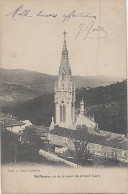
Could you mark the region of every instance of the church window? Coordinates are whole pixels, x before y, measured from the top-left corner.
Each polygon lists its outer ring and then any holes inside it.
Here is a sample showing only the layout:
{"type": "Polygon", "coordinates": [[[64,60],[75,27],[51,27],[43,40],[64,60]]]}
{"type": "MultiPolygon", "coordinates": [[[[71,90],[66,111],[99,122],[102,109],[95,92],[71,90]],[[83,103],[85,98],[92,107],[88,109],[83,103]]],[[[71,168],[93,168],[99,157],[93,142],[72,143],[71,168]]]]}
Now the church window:
{"type": "Polygon", "coordinates": [[[62,122],[62,106],[60,106],[60,122],[62,122]]]}
{"type": "Polygon", "coordinates": [[[64,80],[64,74],[62,74],[62,80],[64,80]]]}
{"type": "Polygon", "coordinates": [[[66,122],[66,107],[61,105],[60,108],[60,122],[66,122]]]}
{"type": "Polygon", "coordinates": [[[64,84],[62,82],[62,89],[64,89],[64,84]]]}
{"type": "Polygon", "coordinates": [[[66,107],[64,105],[63,110],[63,122],[66,122],[66,107]]]}

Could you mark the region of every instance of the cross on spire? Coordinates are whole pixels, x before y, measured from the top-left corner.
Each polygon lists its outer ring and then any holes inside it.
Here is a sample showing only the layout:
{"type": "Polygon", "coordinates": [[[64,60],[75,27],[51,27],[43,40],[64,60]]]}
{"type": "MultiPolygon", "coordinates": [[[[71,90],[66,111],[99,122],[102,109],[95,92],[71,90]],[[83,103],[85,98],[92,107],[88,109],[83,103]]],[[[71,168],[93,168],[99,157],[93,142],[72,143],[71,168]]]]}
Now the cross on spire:
{"type": "Polygon", "coordinates": [[[66,34],[65,29],[63,33],[64,35],[64,40],[65,42],[65,38],[67,33],[66,34]]]}

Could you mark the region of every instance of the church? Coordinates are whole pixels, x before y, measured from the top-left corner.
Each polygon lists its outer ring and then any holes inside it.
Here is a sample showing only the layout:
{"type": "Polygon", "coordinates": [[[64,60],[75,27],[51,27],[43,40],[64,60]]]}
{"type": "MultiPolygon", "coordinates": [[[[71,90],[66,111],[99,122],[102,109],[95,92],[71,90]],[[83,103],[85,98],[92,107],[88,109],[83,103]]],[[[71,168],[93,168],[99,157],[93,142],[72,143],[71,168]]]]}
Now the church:
{"type": "Polygon", "coordinates": [[[57,83],[56,81],[54,90],[55,94],[54,98],[55,108],[55,118],[52,117],[52,121],[49,129],[51,130],[55,128],[53,127],[57,125],[60,127],[66,128],[74,130],[78,127],[86,126],[87,127],[97,127],[97,123],[95,123],[94,119],[88,118],[90,117],[85,116],[84,106],[84,102],[82,98],[80,104],[80,114],[78,115],[75,114],[75,105],[76,97],[75,88],[75,84],[72,79],[72,73],[69,61],[68,52],[66,41],[66,33],[64,30],[63,36],[64,34],[64,39],[62,52],[61,61],[59,69],[58,78],[57,83]]]}
{"type": "Polygon", "coordinates": [[[49,130],[48,138],[50,142],[50,150],[56,154],[60,157],[68,158],[68,159],[76,157],[76,149],[74,141],[81,144],[87,142],[87,148],[90,153],[94,156],[99,157],[106,160],[107,159],[116,160],[128,163],[128,141],[124,135],[122,134],[113,133],[99,129],[98,124],[94,121],[94,117],[87,116],[87,113],[83,99],[81,99],[80,104],[80,108],[79,114],[76,114],[75,107],[76,96],[75,89],[75,84],[72,79],[72,75],[71,68],[69,62],[68,51],[66,43],[66,33],[64,30],[64,40],[62,52],[61,61],[59,69],[59,73],[57,83],[56,81],[54,90],[55,94],[54,98],[55,108],[55,118],[52,117],[52,121],[49,130]]]}

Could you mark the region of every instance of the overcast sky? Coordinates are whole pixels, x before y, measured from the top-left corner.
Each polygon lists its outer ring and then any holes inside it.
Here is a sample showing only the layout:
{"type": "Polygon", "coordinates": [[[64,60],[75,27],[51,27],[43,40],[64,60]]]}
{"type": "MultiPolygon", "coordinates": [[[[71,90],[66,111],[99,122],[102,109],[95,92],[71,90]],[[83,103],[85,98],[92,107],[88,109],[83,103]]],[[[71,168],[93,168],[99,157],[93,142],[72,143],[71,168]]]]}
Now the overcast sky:
{"type": "Polygon", "coordinates": [[[69,59],[73,75],[82,75],[86,76],[95,75],[109,75],[126,77],[126,33],[124,1],[120,0],[115,1],[115,0],[102,1],[96,0],[78,0],[48,1],[31,1],[13,1],[8,5],[8,1],[4,2],[2,6],[2,34],[1,38],[2,42],[2,50],[1,67],[11,69],[24,69],[56,75],[57,74],[60,63],[63,44],[63,33],[64,29],[67,33],[66,37],[69,54],[69,59]],[[70,18],[65,18],[68,14],[73,16],[70,18]],[[41,16],[43,14],[51,14],[49,17],[45,15],[41,16]],[[26,16],[22,16],[25,13],[29,14],[26,16]],[[17,12],[15,10],[19,8],[17,12]],[[29,12],[24,12],[26,10],[29,12]]]}

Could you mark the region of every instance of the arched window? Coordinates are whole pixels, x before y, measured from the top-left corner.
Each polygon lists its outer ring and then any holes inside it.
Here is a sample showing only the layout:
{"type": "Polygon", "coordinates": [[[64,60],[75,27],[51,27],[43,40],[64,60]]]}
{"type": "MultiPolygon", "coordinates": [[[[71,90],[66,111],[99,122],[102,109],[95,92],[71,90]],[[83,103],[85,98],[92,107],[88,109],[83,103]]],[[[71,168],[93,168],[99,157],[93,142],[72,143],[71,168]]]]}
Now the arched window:
{"type": "Polygon", "coordinates": [[[66,75],[62,74],[62,80],[64,80],[65,76],[66,75]]]}
{"type": "Polygon", "coordinates": [[[60,107],[60,122],[64,122],[62,123],[66,122],[66,107],[63,103],[65,102],[61,101],[63,102],[61,106],[60,107]]]}

